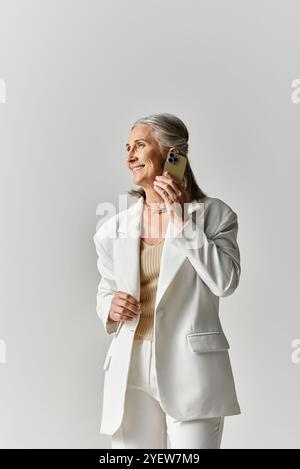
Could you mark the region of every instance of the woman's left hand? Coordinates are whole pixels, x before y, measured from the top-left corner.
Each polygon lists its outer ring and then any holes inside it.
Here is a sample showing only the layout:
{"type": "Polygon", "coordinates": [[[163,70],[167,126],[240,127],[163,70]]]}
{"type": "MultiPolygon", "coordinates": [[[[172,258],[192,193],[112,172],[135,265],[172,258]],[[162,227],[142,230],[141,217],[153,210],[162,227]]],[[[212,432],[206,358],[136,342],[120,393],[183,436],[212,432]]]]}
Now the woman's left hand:
{"type": "Polygon", "coordinates": [[[169,217],[172,223],[174,223],[177,228],[181,228],[187,220],[184,209],[184,205],[188,200],[188,195],[185,188],[183,184],[172,177],[168,171],[166,171],[160,176],[156,176],[153,186],[154,188],[163,199],[167,209],[169,217]]]}

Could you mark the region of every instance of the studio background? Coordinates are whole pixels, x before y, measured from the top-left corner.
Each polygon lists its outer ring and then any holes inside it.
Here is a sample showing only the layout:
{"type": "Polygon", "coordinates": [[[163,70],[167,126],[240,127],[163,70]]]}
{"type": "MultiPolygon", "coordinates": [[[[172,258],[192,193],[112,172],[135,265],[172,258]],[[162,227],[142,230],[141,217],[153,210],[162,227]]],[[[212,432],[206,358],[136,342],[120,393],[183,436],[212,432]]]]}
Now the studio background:
{"type": "Polygon", "coordinates": [[[299,448],[300,365],[292,362],[292,341],[300,337],[299,295],[299,138],[300,104],[292,101],[293,81],[300,78],[300,56],[299,1],[215,1],[184,1],[2,0],[0,4],[0,78],[6,86],[5,102],[0,102],[0,169],[1,253],[0,338],[5,346],[7,361],[0,363],[0,446],[4,448],[110,448],[110,437],[99,434],[104,372],[101,365],[110,342],[96,313],[96,291],[99,280],[93,236],[99,218],[96,214],[97,204],[112,201],[118,210],[119,195],[133,187],[132,177],[124,163],[125,147],[131,126],[136,119],[151,113],[170,112],[184,120],[190,134],[190,161],[200,187],[211,196],[221,198],[237,212],[239,221],[238,239],[241,252],[241,283],[233,295],[220,300],[220,317],[231,346],[230,354],[242,415],[225,418],[222,448],[299,448]]]}

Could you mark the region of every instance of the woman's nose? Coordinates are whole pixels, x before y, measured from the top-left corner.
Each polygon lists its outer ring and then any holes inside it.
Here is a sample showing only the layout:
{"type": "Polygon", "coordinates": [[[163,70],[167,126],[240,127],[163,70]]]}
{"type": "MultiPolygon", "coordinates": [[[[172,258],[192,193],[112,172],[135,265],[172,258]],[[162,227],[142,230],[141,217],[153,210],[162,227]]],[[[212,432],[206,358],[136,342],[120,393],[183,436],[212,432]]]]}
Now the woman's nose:
{"type": "Polygon", "coordinates": [[[136,160],[136,155],[132,153],[128,152],[130,153],[127,155],[127,161],[130,162],[133,160],[133,161],[136,160]]]}
{"type": "Polygon", "coordinates": [[[133,155],[126,155],[125,159],[125,163],[129,166],[132,162],[136,160],[136,157],[133,155]]]}

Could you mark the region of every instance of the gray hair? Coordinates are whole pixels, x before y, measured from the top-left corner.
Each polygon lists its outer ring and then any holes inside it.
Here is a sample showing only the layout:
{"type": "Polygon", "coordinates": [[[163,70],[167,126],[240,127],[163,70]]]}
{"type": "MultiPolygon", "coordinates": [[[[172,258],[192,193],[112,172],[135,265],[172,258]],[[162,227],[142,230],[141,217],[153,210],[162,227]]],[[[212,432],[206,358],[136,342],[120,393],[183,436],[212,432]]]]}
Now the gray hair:
{"type": "MultiPolygon", "coordinates": [[[[187,159],[186,169],[183,181],[189,196],[189,201],[197,200],[199,201],[208,196],[199,188],[189,162],[188,155],[189,143],[188,145],[189,135],[188,129],[181,119],[174,115],[169,113],[161,113],[159,114],[151,114],[145,117],[140,118],[136,120],[131,128],[131,130],[140,124],[148,124],[153,130],[153,134],[161,149],[167,149],[171,147],[177,148],[180,153],[184,155],[187,159]]],[[[128,191],[129,194],[136,197],[145,197],[145,192],[143,188],[139,188],[141,189],[128,191]]]]}
{"type": "Polygon", "coordinates": [[[152,127],[154,136],[162,148],[176,147],[179,151],[183,155],[187,156],[188,152],[188,143],[189,135],[188,130],[184,123],[176,116],[172,114],[166,113],[159,114],[152,114],[148,116],[140,118],[132,126],[131,130],[135,127],[140,124],[146,124],[152,127]]]}

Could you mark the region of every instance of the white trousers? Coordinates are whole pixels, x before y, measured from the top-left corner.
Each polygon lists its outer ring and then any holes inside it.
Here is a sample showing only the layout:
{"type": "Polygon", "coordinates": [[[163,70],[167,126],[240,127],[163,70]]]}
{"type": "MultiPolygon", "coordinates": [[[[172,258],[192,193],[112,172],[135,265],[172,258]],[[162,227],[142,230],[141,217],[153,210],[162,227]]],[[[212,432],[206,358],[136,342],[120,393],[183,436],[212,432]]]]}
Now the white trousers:
{"type": "Polygon", "coordinates": [[[166,414],[161,407],[158,397],[155,367],[154,342],[147,340],[134,340],[125,399],[123,420],[120,427],[112,436],[111,449],[160,449],[164,448],[171,449],[220,449],[224,421],[224,417],[189,420],[178,420],[166,414]]]}

